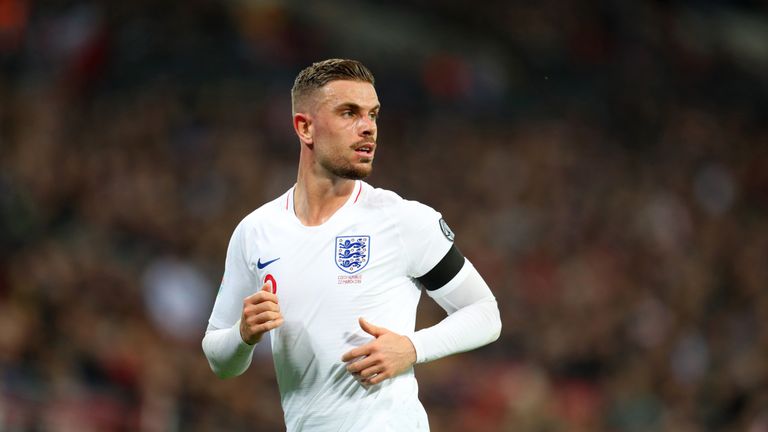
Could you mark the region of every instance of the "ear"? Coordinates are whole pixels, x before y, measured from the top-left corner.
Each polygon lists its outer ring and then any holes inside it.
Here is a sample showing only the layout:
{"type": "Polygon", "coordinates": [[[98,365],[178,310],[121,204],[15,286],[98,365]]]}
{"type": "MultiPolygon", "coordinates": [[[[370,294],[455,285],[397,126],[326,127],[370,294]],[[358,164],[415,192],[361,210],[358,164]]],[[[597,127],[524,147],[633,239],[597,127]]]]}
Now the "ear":
{"type": "Polygon", "coordinates": [[[293,123],[294,129],[301,142],[311,147],[313,143],[313,133],[312,120],[310,115],[303,113],[296,113],[293,117],[293,123]]]}

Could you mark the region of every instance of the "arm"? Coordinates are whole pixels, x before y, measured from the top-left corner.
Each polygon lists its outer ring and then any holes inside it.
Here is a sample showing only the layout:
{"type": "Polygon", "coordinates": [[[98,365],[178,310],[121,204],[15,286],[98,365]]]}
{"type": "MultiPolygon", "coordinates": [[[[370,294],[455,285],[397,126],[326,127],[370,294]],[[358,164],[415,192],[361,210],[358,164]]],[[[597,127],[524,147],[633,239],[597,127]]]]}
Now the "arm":
{"type": "Polygon", "coordinates": [[[272,291],[271,284],[264,283],[260,292],[255,290],[259,285],[258,277],[251,271],[247,254],[247,245],[244,222],[240,223],[234,231],[229,243],[226,256],[224,276],[209,320],[209,324],[202,342],[202,347],[211,368],[218,377],[225,378],[240,375],[247,369],[251,362],[254,344],[259,341],[264,333],[282,324],[282,319],[276,297],[272,291]]]}
{"type": "Polygon", "coordinates": [[[401,335],[384,328],[373,326],[361,319],[360,325],[363,330],[375,337],[373,341],[345,353],[341,361],[348,362],[347,370],[360,377],[363,384],[376,384],[407,371],[413,364],[434,360],[448,355],[473,349],[494,341],[499,337],[501,325],[498,306],[488,286],[473,266],[460,252],[454,243],[454,235],[440,214],[427,206],[413,201],[404,201],[393,216],[399,221],[398,225],[407,275],[416,279],[449,315],[434,326],[406,335],[401,335]]]}
{"type": "MultiPolygon", "coordinates": [[[[415,363],[422,363],[480,347],[496,340],[500,336],[501,322],[497,303],[490,289],[472,264],[462,257],[463,265],[450,281],[441,288],[427,292],[449,315],[436,325],[405,336],[399,335],[384,328],[372,325],[361,318],[360,323],[362,329],[376,338],[374,341],[352,350],[344,354],[341,361],[348,362],[347,370],[359,377],[363,384],[373,385],[403,373],[415,363]]],[[[440,263],[450,263],[448,259],[440,263]]],[[[444,264],[443,269],[451,267],[444,264]]]]}
{"type": "Polygon", "coordinates": [[[243,373],[249,366],[252,360],[254,345],[249,345],[244,342],[240,335],[239,329],[240,325],[240,320],[234,326],[222,329],[217,328],[209,324],[202,342],[202,347],[211,368],[216,375],[220,378],[227,378],[237,376],[243,373]]]}
{"type": "Polygon", "coordinates": [[[240,319],[231,327],[220,329],[210,323],[202,342],[203,350],[214,373],[221,378],[227,378],[240,375],[247,369],[252,360],[254,345],[259,342],[265,333],[282,325],[283,321],[277,302],[277,298],[273,292],[270,283],[265,283],[260,291],[246,298],[243,302],[243,311],[240,319]]]}
{"type": "Polygon", "coordinates": [[[494,341],[499,338],[501,327],[500,315],[496,300],[487,284],[471,263],[466,258],[463,267],[446,285],[436,290],[428,291],[428,295],[434,299],[448,314],[442,321],[431,327],[420,330],[408,336],[413,344],[416,352],[416,363],[421,363],[441,358],[449,355],[474,349],[494,341]]]}

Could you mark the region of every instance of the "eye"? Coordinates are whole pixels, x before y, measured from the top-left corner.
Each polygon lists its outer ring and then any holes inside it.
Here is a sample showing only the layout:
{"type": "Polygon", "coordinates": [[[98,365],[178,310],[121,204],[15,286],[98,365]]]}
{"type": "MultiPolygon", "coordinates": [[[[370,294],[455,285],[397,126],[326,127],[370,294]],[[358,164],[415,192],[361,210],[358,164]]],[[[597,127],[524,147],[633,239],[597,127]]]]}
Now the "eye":
{"type": "Polygon", "coordinates": [[[345,118],[350,118],[354,116],[354,112],[351,110],[345,110],[341,111],[340,115],[345,118]]]}
{"type": "Polygon", "coordinates": [[[379,114],[378,112],[372,112],[370,113],[369,114],[369,118],[374,121],[378,120],[379,114]]]}

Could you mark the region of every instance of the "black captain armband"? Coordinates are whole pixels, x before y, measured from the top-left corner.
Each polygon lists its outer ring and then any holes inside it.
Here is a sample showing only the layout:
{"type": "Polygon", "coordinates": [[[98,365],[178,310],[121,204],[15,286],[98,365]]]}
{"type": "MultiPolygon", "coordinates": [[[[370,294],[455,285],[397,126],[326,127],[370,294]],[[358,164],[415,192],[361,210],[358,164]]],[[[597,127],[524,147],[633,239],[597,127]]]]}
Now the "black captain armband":
{"type": "Polygon", "coordinates": [[[416,279],[428,290],[432,291],[440,288],[444,286],[454,278],[462,268],[465,260],[464,257],[454,243],[447,253],[435,267],[424,275],[416,279]]]}

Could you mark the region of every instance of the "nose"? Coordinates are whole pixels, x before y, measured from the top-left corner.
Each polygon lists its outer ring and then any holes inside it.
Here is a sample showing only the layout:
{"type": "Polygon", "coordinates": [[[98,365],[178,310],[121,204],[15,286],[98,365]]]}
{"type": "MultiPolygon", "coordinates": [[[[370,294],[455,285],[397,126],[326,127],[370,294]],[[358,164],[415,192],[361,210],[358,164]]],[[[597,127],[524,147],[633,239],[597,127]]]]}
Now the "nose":
{"type": "Polygon", "coordinates": [[[369,137],[375,137],[377,129],[376,121],[366,116],[362,116],[358,126],[359,128],[359,135],[369,137]]]}

